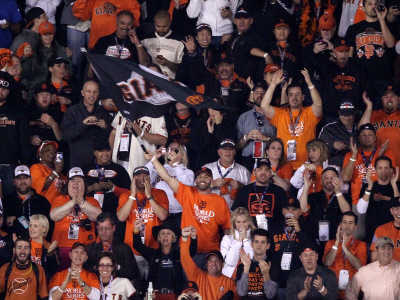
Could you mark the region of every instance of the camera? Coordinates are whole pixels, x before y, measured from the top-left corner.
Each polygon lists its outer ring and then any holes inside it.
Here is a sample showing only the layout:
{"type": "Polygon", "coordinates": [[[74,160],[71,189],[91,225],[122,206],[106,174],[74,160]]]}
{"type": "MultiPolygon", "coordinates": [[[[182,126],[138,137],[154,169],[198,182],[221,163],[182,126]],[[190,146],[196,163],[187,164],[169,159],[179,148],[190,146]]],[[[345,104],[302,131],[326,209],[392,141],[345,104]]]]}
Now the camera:
{"type": "Polygon", "coordinates": [[[385,6],[383,4],[379,4],[377,7],[377,10],[381,12],[385,11],[385,6]]]}
{"type": "Polygon", "coordinates": [[[81,228],[85,228],[86,231],[90,231],[92,227],[91,222],[89,219],[82,219],[81,221],[80,219],[79,226],[81,228]]]}

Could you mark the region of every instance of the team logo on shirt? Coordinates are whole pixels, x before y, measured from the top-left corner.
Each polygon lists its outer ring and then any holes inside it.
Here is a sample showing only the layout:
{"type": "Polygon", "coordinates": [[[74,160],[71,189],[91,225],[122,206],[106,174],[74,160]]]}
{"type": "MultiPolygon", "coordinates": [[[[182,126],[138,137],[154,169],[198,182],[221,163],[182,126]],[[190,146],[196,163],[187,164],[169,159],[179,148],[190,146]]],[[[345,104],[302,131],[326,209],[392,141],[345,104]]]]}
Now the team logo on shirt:
{"type": "MultiPolygon", "coordinates": [[[[105,178],[112,178],[116,176],[117,174],[117,172],[113,170],[105,170],[104,173],[105,178]]],[[[99,177],[98,172],[96,169],[92,169],[88,172],[88,176],[91,177],[95,177],[95,178],[99,177]]]]}
{"type": "Polygon", "coordinates": [[[201,223],[207,224],[210,222],[211,218],[214,218],[215,216],[215,212],[211,211],[204,210],[205,207],[206,209],[207,203],[206,201],[201,201],[199,206],[196,204],[194,204],[194,208],[195,216],[196,220],[201,223]]]}
{"type": "Polygon", "coordinates": [[[288,126],[288,130],[291,135],[294,136],[299,136],[303,134],[304,130],[304,122],[302,121],[298,123],[294,130],[294,132],[293,133],[292,126],[293,125],[289,124],[286,126],[288,126]]]}
{"type": "Polygon", "coordinates": [[[365,31],[357,35],[355,39],[356,43],[357,54],[358,58],[364,57],[367,59],[369,59],[375,55],[375,52],[378,57],[382,57],[385,52],[384,47],[384,43],[383,34],[374,30],[373,28],[367,28],[365,31]]]}
{"type": "Polygon", "coordinates": [[[105,55],[122,59],[128,59],[132,56],[131,55],[130,51],[126,48],[125,47],[120,50],[116,45],[112,45],[114,46],[109,46],[106,51],[105,55]],[[120,52],[121,51],[121,54],[120,52]]]}
{"type": "Polygon", "coordinates": [[[28,279],[22,278],[15,278],[11,284],[11,285],[8,290],[9,297],[13,291],[14,293],[18,294],[23,294],[27,291],[29,284],[32,281],[31,278],[26,278],[28,279]]]}

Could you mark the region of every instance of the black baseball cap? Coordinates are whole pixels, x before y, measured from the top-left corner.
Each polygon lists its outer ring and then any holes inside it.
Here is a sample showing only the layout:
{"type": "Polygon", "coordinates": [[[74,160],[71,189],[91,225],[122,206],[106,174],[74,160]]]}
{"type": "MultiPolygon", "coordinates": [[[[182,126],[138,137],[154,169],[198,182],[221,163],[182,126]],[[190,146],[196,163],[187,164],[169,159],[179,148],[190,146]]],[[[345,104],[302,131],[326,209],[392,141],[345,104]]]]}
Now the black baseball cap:
{"type": "Polygon", "coordinates": [[[212,28],[210,27],[211,26],[205,23],[202,23],[196,26],[196,33],[198,33],[202,30],[204,29],[208,29],[210,32],[211,34],[212,32],[212,28]]]}
{"type": "Polygon", "coordinates": [[[361,125],[359,128],[358,134],[360,135],[362,131],[366,130],[370,130],[374,132],[375,134],[376,132],[376,131],[374,127],[371,123],[368,123],[361,125]]]}
{"type": "Polygon", "coordinates": [[[149,175],[150,173],[149,174],[149,169],[147,167],[143,166],[139,166],[135,168],[133,172],[133,176],[138,175],[142,173],[149,175]]]}
{"type": "Polygon", "coordinates": [[[205,167],[201,167],[203,168],[198,169],[195,174],[195,178],[197,178],[198,175],[203,172],[206,173],[211,177],[213,177],[212,172],[209,168],[205,167]]]}
{"type": "Polygon", "coordinates": [[[197,283],[193,281],[188,281],[188,282],[184,284],[182,293],[185,293],[191,290],[197,292],[199,292],[199,289],[197,283]]]}
{"type": "Polygon", "coordinates": [[[346,39],[337,37],[332,40],[332,43],[335,50],[340,51],[346,50],[350,50],[350,47],[347,42],[346,39]]]}
{"type": "Polygon", "coordinates": [[[285,201],[283,201],[282,206],[284,208],[292,207],[296,208],[300,208],[300,203],[298,199],[296,198],[289,198],[285,201]]]}
{"type": "Polygon", "coordinates": [[[47,64],[48,62],[48,67],[52,67],[56,64],[60,64],[62,63],[69,64],[69,61],[64,58],[60,56],[53,55],[53,56],[49,58],[47,64]]]}
{"type": "Polygon", "coordinates": [[[88,249],[87,245],[81,242],[75,242],[71,248],[71,251],[75,249],[80,246],[82,246],[86,252],[87,253],[88,253],[88,249]]]}
{"type": "Polygon", "coordinates": [[[354,115],[355,113],[355,111],[353,103],[347,100],[343,100],[340,106],[339,110],[339,114],[342,116],[347,116],[354,115]]]}
{"type": "Polygon", "coordinates": [[[211,250],[206,256],[206,258],[205,256],[206,262],[211,256],[215,256],[223,262],[224,260],[222,255],[220,251],[216,250],[211,250]]]}
{"type": "Polygon", "coordinates": [[[260,159],[258,159],[256,163],[256,168],[258,168],[262,166],[263,165],[265,165],[269,167],[267,168],[271,168],[271,164],[269,160],[270,159],[264,158],[260,159]]]}
{"type": "Polygon", "coordinates": [[[391,200],[390,206],[391,208],[400,206],[400,197],[393,197],[391,200]]]}
{"type": "Polygon", "coordinates": [[[251,16],[250,12],[242,6],[239,6],[237,10],[234,18],[250,18],[251,16]]]}
{"type": "Polygon", "coordinates": [[[326,167],[322,172],[322,176],[325,172],[330,171],[334,171],[332,172],[336,173],[337,176],[339,176],[339,174],[336,168],[332,166],[330,166],[326,167]]]}
{"type": "Polygon", "coordinates": [[[37,94],[42,92],[46,92],[51,94],[51,92],[50,85],[48,83],[44,82],[40,84],[39,84],[35,87],[34,94],[37,95],[37,94]]]}
{"type": "Polygon", "coordinates": [[[218,65],[222,63],[232,64],[234,63],[233,56],[225,52],[222,52],[217,55],[215,62],[216,65],[218,65]]]}
{"type": "Polygon", "coordinates": [[[233,140],[229,139],[225,139],[220,143],[219,148],[219,149],[227,147],[230,147],[235,149],[236,147],[236,146],[233,140]]]}
{"type": "Polygon", "coordinates": [[[6,72],[0,71],[0,87],[8,89],[10,89],[10,88],[12,84],[13,80],[12,76],[8,73],[6,72]]]}

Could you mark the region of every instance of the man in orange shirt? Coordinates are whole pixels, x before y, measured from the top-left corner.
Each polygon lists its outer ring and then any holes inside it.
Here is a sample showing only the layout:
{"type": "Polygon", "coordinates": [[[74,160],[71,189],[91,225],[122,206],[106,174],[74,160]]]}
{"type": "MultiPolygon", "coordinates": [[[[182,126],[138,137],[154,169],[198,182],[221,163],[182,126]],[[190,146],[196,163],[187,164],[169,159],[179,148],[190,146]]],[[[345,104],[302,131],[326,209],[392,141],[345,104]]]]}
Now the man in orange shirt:
{"type": "Polygon", "coordinates": [[[3,265],[0,270],[0,293],[5,293],[4,298],[2,296],[1,299],[10,300],[22,300],[43,299],[47,299],[48,295],[47,284],[45,273],[43,267],[30,261],[31,246],[29,241],[24,239],[17,239],[15,242],[13,252],[16,261],[3,265]]]}
{"type": "Polygon", "coordinates": [[[386,236],[392,239],[394,243],[393,259],[399,261],[400,261],[400,197],[394,197],[391,201],[391,205],[390,212],[392,215],[394,220],[378,227],[375,231],[370,250],[371,250],[371,260],[372,262],[377,260],[376,242],[381,236],[386,236]]]}
{"type": "Polygon", "coordinates": [[[378,180],[374,166],[375,161],[379,156],[384,155],[390,158],[394,162],[394,156],[393,152],[387,149],[387,143],[381,146],[376,145],[376,133],[372,124],[367,123],[359,126],[358,138],[360,146],[358,148],[351,137],[349,148],[351,149],[344,157],[342,179],[346,182],[351,182],[352,210],[359,216],[358,227],[355,236],[360,239],[364,238],[365,234],[365,214],[363,215],[358,214],[356,206],[360,197],[360,192],[363,184],[367,184],[367,171],[369,171],[371,175],[371,179],[374,181],[378,180]]]}
{"type": "Polygon", "coordinates": [[[339,283],[339,299],[345,299],[345,289],[349,281],[361,267],[365,265],[367,260],[367,252],[366,243],[354,238],[354,233],[356,229],[358,219],[357,215],[350,211],[343,213],[341,222],[336,233],[336,239],[328,241],[325,246],[324,256],[322,260],[325,266],[329,267],[335,273],[339,283]]]}
{"type": "Polygon", "coordinates": [[[294,170],[298,169],[308,158],[306,147],[308,141],[316,138],[316,127],[322,116],[322,101],[319,93],[312,82],[308,72],[305,68],[301,72],[310,91],[313,104],[308,107],[303,107],[304,96],[301,86],[292,84],[287,89],[289,107],[279,108],[271,106],[271,101],[276,87],[284,81],[283,71],[280,70],[275,73],[271,83],[261,103],[261,107],[266,117],[277,129],[277,136],[283,140],[285,147],[285,151],[288,162],[290,163],[294,170]]]}
{"type": "Polygon", "coordinates": [[[152,235],[152,227],[161,225],[168,215],[168,198],[164,191],[151,187],[149,171],[147,167],[139,166],[134,169],[130,195],[126,193],[122,194],[119,199],[119,206],[117,210],[117,216],[119,221],[126,222],[125,238],[124,242],[130,246],[134,253],[138,264],[141,277],[147,277],[149,266],[147,262],[133,247],[133,238],[134,224],[136,219],[142,219],[144,224],[140,232],[142,243],[151,248],[157,249],[159,245],[152,235]]]}
{"type": "Polygon", "coordinates": [[[86,245],[77,241],[72,247],[69,255],[71,260],[71,267],[55,274],[49,282],[50,296],[53,300],[79,299],[82,300],[96,300],[100,299],[100,284],[96,274],[89,272],[83,268],[83,263],[88,259],[88,250],[86,245]]]}
{"type": "Polygon", "coordinates": [[[162,152],[158,152],[151,160],[158,174],[170,187],[174,193],[175,197],[182,206],[182,218],[181,227],[195,226],[197,230],[198,242],[198,253],[205,253],[214,250],[218,250],[220,246],[221,237],[219,233],[221,227],[225,234],[229,234],[230,224],[230,212],[225,199],[221,196],[211,193],[212,173],[210,169],[203,167],[195,173],[195,182],[196,186],[193,187],[182,184],[176,179],[170,176],[167,171],[158,160],[162,152]]]}
{"type": "MultiPolygon", "coordinates": [[[[181,258],[181,262],[188,279],[188,280],[196,282],[199,288],[199,292],[203,299],[212,300],[220,299],[227,293],[235,295],[233,299],[239,299],[239,298],[236,292],[236,286],[234,280],[222,274],[222,270],[224,259],[219,250],[213,250],[208,253],[205,258],[206,260],[206,272],[198,268],[189,253],[189,245],[188,236],[192,234],[193,226],[182,228],[181,258]]],[[[198,243],[199,246],[202,243],[198,243]]]]}
{"type": "Polygon", "coordinates": [[[372,111],[373,105],[372,101],[366,96],[366,93],[363,94],[363,100],[366,105],[366,109],[359,123],[359,125],[370,123],[375,127],[377,138],[377,145],[381,146],[389,139],[388,149],[392,151],[395,155],[396,160],[393,162],[398,166],[400,162],[400,151],[398,151],[399,140],[398,137],[400,132],[399,128],[400,116],[399,104],[400,100],[399,94],[394,91],[391,86],[387,86],[386,90],[381,97],[383,108],[379,110],[372,111]]]}

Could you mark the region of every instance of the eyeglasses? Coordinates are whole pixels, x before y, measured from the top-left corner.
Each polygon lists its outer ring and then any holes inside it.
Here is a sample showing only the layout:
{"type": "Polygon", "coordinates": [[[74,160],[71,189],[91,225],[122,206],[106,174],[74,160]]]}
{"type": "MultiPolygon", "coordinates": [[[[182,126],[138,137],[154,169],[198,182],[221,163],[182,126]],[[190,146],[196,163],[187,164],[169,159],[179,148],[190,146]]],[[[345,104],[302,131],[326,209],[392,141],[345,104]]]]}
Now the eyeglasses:
{"type": "Polygon", "coordinates": [[[264,122],[265,116],[258,116],[257,119],[257,125],[260,127],[264,126],[264,122]]]}
{"type": "Polygon", "coordinates": [[[99,268],[112,268],[113,266],[114,265],[104,264],[99,264],[99,268]]]}
{"type": "Polygon", "coordinates": [[[103,231],[107,231],[105,232],[110,231],[112,230],[112,227],[95,227],[98,229],[96,230],[100,232],[103,231]]]}

